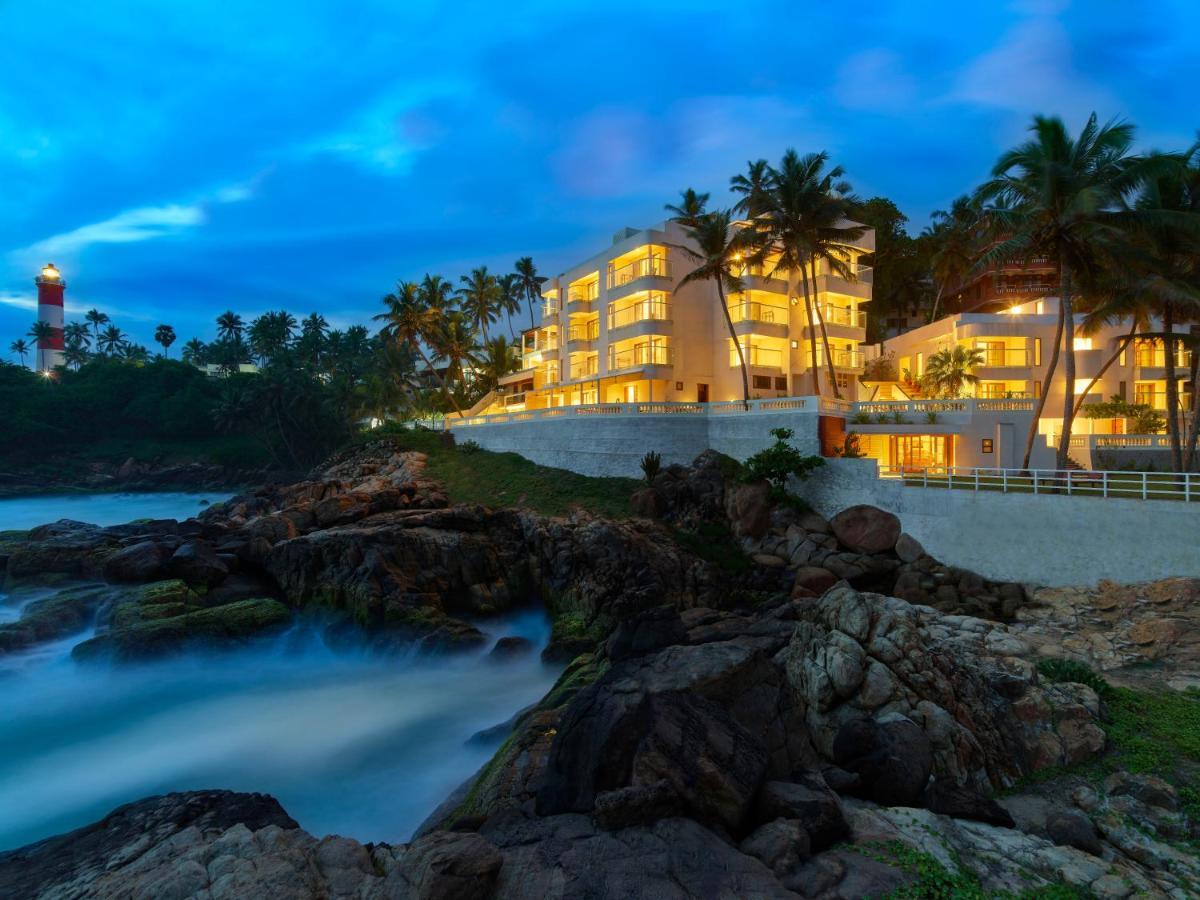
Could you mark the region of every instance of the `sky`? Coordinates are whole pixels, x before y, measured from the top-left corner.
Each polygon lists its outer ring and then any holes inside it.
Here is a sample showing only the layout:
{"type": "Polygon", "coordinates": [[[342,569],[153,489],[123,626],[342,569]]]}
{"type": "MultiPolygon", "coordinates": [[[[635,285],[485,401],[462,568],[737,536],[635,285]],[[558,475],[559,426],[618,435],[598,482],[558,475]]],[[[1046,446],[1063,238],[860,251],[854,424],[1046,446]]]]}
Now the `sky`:
{"type": "Polygon", "coordinates": [[[1091,112],[1133,121],[1143,149],[1182,149],[1200,129],[1200,19],[1193,0],[867,3],[755,2],[457,3],[297,0],[135,2],[0,0],[0,350],[26,333],[35,316],[34,274],[52,260],[67,280],[67,319],[98,307],[134,339],[149,345],[157,323],[173,324],[180,339],[214,337],[216,314],[232,308],[248,319],[267,310],[320,311],[336,328],[367,321],[396,281],[435,272],[454,278],[481,263],[501,273],[526,254],[549,276],[602,248],[621,227],[655,225],[681,189],[691,186],[727,203],[727,180],[754,158],[776,159],[788,148],[829,151],[861,196],[889,196],[909,216],[911,232],[985,177],[999,153],[1021,141],[1034,113],[1057,114],[1077,129],[1091,112]]]}

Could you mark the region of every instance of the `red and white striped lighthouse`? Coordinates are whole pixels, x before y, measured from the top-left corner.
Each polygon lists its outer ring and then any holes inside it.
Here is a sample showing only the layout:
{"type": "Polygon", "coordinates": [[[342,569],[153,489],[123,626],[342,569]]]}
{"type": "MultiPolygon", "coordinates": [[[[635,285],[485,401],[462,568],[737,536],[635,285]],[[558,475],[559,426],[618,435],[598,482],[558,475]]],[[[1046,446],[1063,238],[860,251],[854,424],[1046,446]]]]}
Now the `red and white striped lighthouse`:
{"type": "Polygon", "coordinates": [[[49,262],[35,279],[38,290],[38,324],[45,323],[50,326],[49,331],[37,338],[37,371],[51,373],[55,367],[64,363],[64,304],[65,282],[54,264],[49,262]]]}

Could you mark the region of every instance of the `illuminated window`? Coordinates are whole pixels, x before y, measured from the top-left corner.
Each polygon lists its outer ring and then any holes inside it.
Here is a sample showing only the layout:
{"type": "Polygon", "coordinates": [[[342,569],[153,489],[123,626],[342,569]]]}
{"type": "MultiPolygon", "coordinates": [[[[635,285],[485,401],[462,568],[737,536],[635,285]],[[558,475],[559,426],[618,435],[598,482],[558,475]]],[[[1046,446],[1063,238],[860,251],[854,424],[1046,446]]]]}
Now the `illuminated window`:
{"type": "Polygon", "coordinates": [[[985,454],[990,454],[994,452],[994,444],[993,439],[987,438],[983,438],[981,442],[981,452],[985,454]]]}

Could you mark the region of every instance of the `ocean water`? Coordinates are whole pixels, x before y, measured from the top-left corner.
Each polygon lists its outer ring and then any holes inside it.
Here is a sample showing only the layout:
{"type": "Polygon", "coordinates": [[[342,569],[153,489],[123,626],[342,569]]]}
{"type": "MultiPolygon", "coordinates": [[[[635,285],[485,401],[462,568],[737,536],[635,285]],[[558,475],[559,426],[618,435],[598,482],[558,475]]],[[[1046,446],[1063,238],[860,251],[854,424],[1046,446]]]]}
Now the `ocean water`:
{"type": "MultiPolygon", "coordinates": [[[[478,623],[493,638],[519,634],[536,645],[533,653],[502,662],[488,658],[487,651],[441,656],[371,652],[362,647],[326,644],[320,622],[305,621],[272,640],[226,654],[189,653],[148,664],[125,667],[79,665],[70,658],[71,647],[90,636],[90,631],[19,654],[0,656],[0,849],[9,849],[92,822],[122,803],[169,791],[217,788],[271,793],[306,830],[318,835],[336,833],[367,841],[403,841],[448,794],[489,759],[496,745],[471,738],[539,700],[552,685],[560,669],[542,665],[538,653],[549,637],[549,622],[541,611],[530,611],[478,623]]],[[[42,591],[0,595],[0,621],[10,621],[42,591]]],[[[0,528],[16,527],[0,518],[0,528]]]]}
{"type": "Polygon", "coordinates": [[[102,526],[124,523],[143,518],[158,519],[167,518],[184,519],[198,514],[210,505],[227,499],[232,495],[227,492],[133,492],[117,493],[38,495],[0,499],[0,530],[22,530],[62,519],[71,519],[102,526]]]}

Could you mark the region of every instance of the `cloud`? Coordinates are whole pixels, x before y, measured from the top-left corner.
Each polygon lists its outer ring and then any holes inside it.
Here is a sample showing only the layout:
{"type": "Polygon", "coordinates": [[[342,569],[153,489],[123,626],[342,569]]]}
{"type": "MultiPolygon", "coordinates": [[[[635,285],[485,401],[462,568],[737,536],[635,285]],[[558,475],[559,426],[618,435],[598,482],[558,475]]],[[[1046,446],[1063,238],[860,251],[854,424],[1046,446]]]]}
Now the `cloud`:
{"type": "Polygon", "coordinates": [[[992,49],[975,58],[960,71],[948,100],[1029,115],[1038,111],[1061,111],[1082,118],[1093,110],[1114,109],[1115,102],[1111,94],[1091,82],[1073,67],[1071,37],[1056,17],[1060,7],[1053,4],[1031,8],[1036,14],[1011,28],[992,49]]]}
{"type": "Polygon", "coordinates": [[[914,79],[904,67],[901,57],[893,51],[881,48],[873,48],[848,56],[840,67],[833,88],[833,95],[843,106],[852,109],[901,115],[917,95],[917,86],[914,79]]]}
{"type": "Polygon", "coordinates": [[[41,240],[18,252],[23,255],[54,257],[70,256],[94,244],[119,244],[139,242],[176,234],[199,225],[206,220],[200,205],[173,204],[159,207],[146,207],[128,210],[102,221],[93,223],[41,240]]]}

